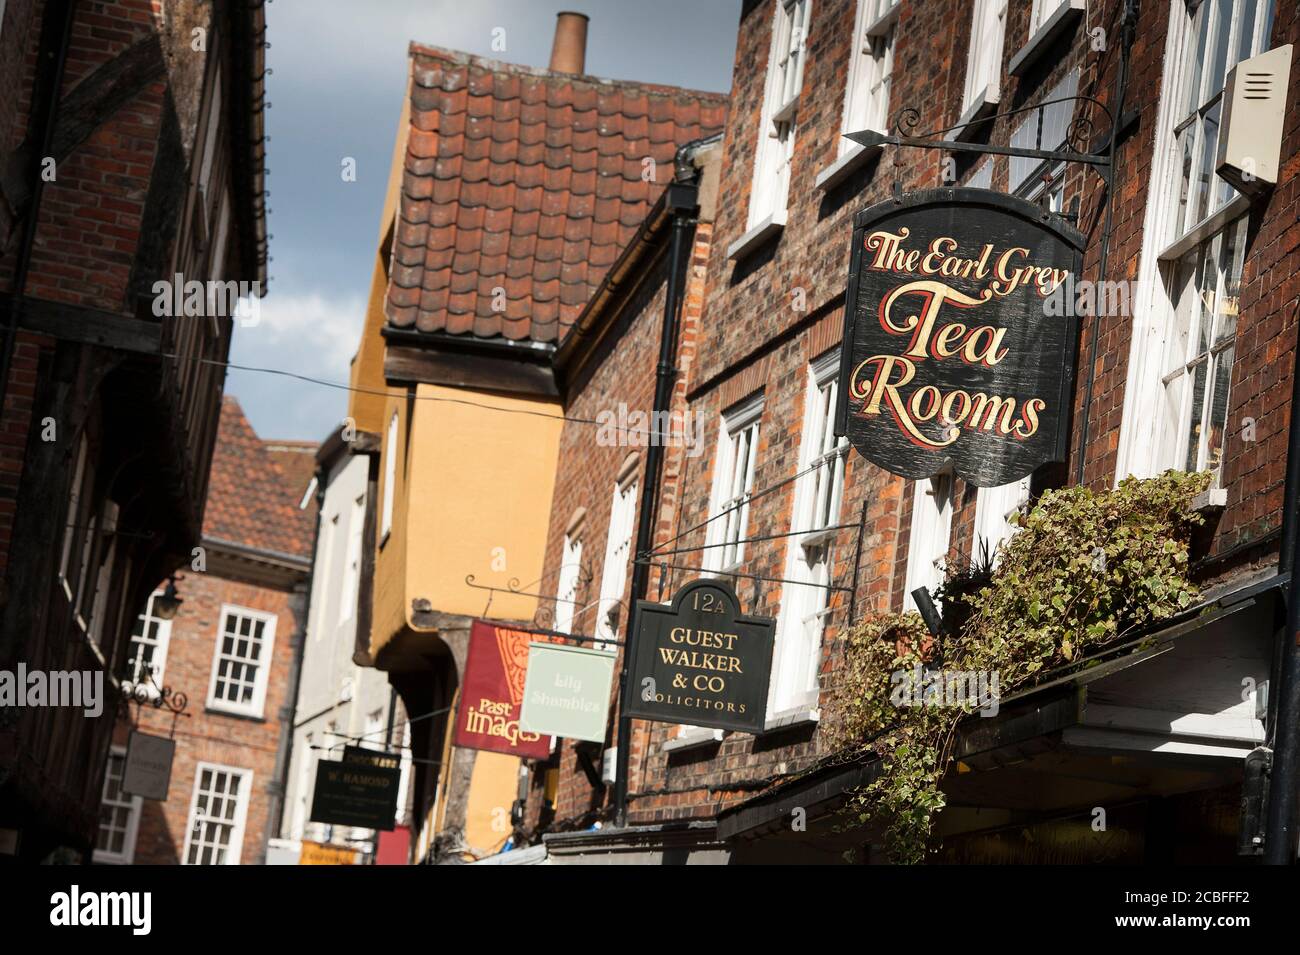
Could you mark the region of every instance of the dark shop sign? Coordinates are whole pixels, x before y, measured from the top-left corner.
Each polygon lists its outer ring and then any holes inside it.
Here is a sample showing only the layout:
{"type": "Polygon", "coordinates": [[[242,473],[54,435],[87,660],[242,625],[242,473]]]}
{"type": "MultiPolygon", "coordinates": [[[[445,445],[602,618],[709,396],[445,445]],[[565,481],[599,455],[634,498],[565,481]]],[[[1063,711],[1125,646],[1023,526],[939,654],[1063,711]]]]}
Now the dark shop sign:
{"type": "Polygon", "coordinates": [[[950,467],[957,475],[980,487],[1003,485],[1022,478],[1043,463],[1066,459],[1077,343],[1076,308],[1061,298],[1074,287],[1081,267],[1083,236],[1060,218],[1025,200],[988,190],[955,188],[915,193],[868,208],[855,217],[846,307],[836,428],[865,458],[893,473],[916,480],[950,467]]]}
{"type": "Polygon", "coordinates": [[[400,773],[398,769],[356,759],[352,761],[318,761],[310,820],[323,823],[389,831],[394,829],[400,773]]]}
{"type": "Polygon", "coordinates": [[[343,763],[355,763],[400,770],[401,754],[387,751],[381,751],[353,745],[345,745],[342,758],[343,763]]]}
{"type": "Polygon", "coordinates": [[[701,578],[680,588],[669,605],[638,600],[631,649],[631,677],[625,690],[624,711],[627,715],[658,721],[759,733],[764,726],[775,635],[775,620],[741,615],[737,595],[725,581],[701,578]]]}

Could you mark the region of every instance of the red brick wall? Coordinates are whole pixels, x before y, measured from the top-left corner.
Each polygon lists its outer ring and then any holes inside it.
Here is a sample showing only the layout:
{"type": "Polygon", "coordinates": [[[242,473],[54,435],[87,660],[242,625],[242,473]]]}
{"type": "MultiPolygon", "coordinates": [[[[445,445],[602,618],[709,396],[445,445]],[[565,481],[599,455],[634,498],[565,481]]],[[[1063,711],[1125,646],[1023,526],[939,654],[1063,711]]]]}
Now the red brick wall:
{"type": "MultiPolygon", "coordinates": [[[[745,232],[773,14],[773,0],[746,3],[740,22],[717,214],[708,255],[696,360],[684,384],[690,408],[709,424],[703,457],[683,460],[669,487],[674,517],[660,520],[659,540],[706,520],[719,414],[760,388],[765,396],[754,488],[767,489],[796,473],[808,361],[838,342],[853,213],[888,197],[895,180],[906,190],[940,186],[944,152],[894,149],[828,194],[814,189],[814,178],[836,155],[855,5],[851,0],[823,0],[814,4],[791,174],[788,222],[780,238],[738,264],[727,260],[726,248],[745,232]],[[792,308],[796,288],[806,295],[806,311],[792,308]]],[[[1293,66],[1281,185],[1256,210],[1243,283],[1229,422],[1255,417],[1259,439],[1254,445],[1229,441],[1223,467],[1229,500],[1214,545],[1219,551],[1277,526],[1280,516],[1287,411],[1300,265],[1296,174],[1300,164],[1300,67],[1293,66]]],[[[772,779],[804,768],[818,756],[816,732],[809,727],[756,737],[732,733],[719,743],[664,755],[660,748],[676,727],[641,723],[634,756],[631,820],[645,822],[710,815],[772,779]]],[[[972,10],[971,0],[901,0],[890,112],[916,107],[924,132],[958,120],[972,10]]],[[[1169,5],[1142,3],[1126,109],[1138,109],[1138,122],[1118,144],[1108,280],[1137,278],[1165,51],[1169,5]]],[[[866,506],[855,612],[901,607],[913,486],[850,456],[841,522],[856,521],[866,506]]],[[[1080,93],[1113,105],[1119,45],[1119,0],[1091,5],[1071,40],[1019,80],[1005,74],[1006,63],[1028,40],[1029,4],[1012,4],[1004,49],[1002,111],[1033,105],[1077,67],[1080,93]],[[1089,33],[1100,25],[1107,31],[1108,50],[1093,51],[1089,33]]],[[[1114,480],[1133,319],[1102,318],[1088,438],[1087,482],[1101,487],[1114,480]]],[[[564,525],[577,503],[589,507],[585,556],[599,575],[610,478],[601,459],[589,453],[581,468],[569,462],[583,447],[568,444],[553,515],[548,567],[556,566],[564,525]]],[[[1094,171],[1074,165],[1067,170],[1066,203],[1078,200],[1078,227],[1088,238],[1083,277],[1097,279],[1104,186],[1094,171]]],[[[622,393],[648,393],[654,362],[643,350],[621,345],[597,374],[614,374],[622,393]]],[[[787,484],[751,504],[748,535],[788,531],[794,486],[787,484]]],[[[958,481],[954,493],[953,554],[970,555],[976,489],[958,481]]],[[[583,778],[567,755],[560,765],[560,820],[591,806],[583,778]]],[[[740,579],[739,594],[747,612],[775,616],[780,612],[780,585],[740,579]]],[[[823,643],[822,690],[832,681],[848,599],[838,594],[823,643]]],[[[749,544],[746,573],[783,576],[784,540],[749,544]]],[[[1300,11],[1279,1],[1271,46],[1300,39],[1300,11]]],[[[856,536],[844,531],[834,551],[834,582],[850,581],[856,536]]],[[[1270,547],[1206,570],[1214,574],[1240,573],[1271,554],[1270,547]]],[[[1072,456],[1077,453],[1086,368],[1079,367],[1072,456]]],[[[989,141],[1005,144],[1020,116],[997,121],[989,141]]],[[[993,186],[1007,188],[1008,160],[993,157],[993,186]]],[[[1092,145],[1108,130],[1097,112],[1092,145]]],[[[673,546],[704,543],[701,530],[673,546]]],[[[1085,364],[1091,337],[1084,333],[1079,364],[1085,364]]],[[[979,162],[957,165],[963,181],[979,162]]],[[[584,392],[570,413],[590,407],[584,392]]],[[[698,566],[699,553],[673,559],[698,566]]],[[[665,590],[680,585],[689,575],[677,575],[665,590]]]]}
{"type": "MultiPolygon", "coordinates": [[[[160,80],[123,105],[55,167],[55,181],[45,183],[26,291],[29,296],[130,314],[126,294],[155,157],[157,137],[162,114],[164,82],[160,80]]],[[[30,105],[45,3],[40,0],[14,0],[6,5],[4,28],[0,35],[0,89],[16,93],[0,97],[0,153],[4,158],[27,137],[30,105]]],[[[156,31],[151,0],[100,0],[79,5],[61,91],[65,97],[96,68],[156,31]]],[[[0,424],[0,576],[8,565],[14,506],[31,419],[37,355],[53,346],[48,338],[22,332],[7,388],[0,424]]],[[[21,222],[5,222],[12,232],[0,228],[0,290],[12,292],[21,222]]]]}
{"type": "MultiPolygon", "coordinates": [[[[579,609],[599,597],[614,486],[622,465],[632,451],[640,454],[637,470],[638,500],[645,489],[645,446],[599,444],[597,427],[571,420],[563,430],[541,591],[551,597],[556,591],[564,541],[570,519],[579,507],[587,508],[580,535],[583,544],[582,565],[591,578],[579,591],[579,609]]],[[[572,419],[597,420],[602,411],[616,413],[621,403],[630,411],[649,412],[652,406],[666,291],[667,255],[664,251],[654,263],[637,269],[646,278],[623,305],[607,341],[599,346],[590,367],[572,384],[565,415],[572,419]]],[[[679,413],[684,406],[686,381],[695,360],[704,271],[713,227],[707,221],[697,224],[683,294],[676,363],[681,373],[673,391],[671,408],[679,413]]],[[[558,767],[560,782],[554,816],[560,826],[576,825],[586,814],[606,808],[609,793],[590,786],[571,742],[564,742],[551,762],[558,767]]],[[[699,465],[687,455],[687,449],[678,445],[665,448],[655,540],[665,540],[676,519],[679,474],[699,465]]],[[[645,755],[645,725],[638,720],[629,751],[633,778],[639,774],[645,755]]],[[[588,635],[595,633],[595,607],[575,615],[573,632],[588,635]]],[[[537,826],[542,792],[535,786],[529,801],[526,825],[537,826]]],[[[629,564],[623,598],[625,607],[629,606],[633,568],[629,564]]],[[[620,634],[625,633],[630,621],[626,608],[620,612],[620,634]]],[[[650,596],[658,596],[658,571],[650,576],[650,596]]]]}
{"type": "MultiPolygon", "coordinates": [[[[1261,213],[1251,219],[1253,230],[1243,273],[1227,432],[1229,436],[1224,453],[1223,482],[1228,491],[1227,507],[1219,524],[1216,547],[1219,551],[1257,539],[1281,526],[1291,385],[1297,338],[1297,302],[1300,298],[1300,163],[1300,59],[1293,59],[1288,94],[1279,182],[1261,213]],[[1256,442],[1233,440],[1246,417],[1255,419],[1256,442]]],[[[1271,46],[1300,43],[1300,5],[1277,0],[1271,46]]],[[[1277,544],[1243,555],[1254,562],[1269,559],[1277,544]]],[[[1226,562],[1214,571],[1226,574],[1234,564],[1226,562]]]]}
{"type": "MultiPolygon", "coordinates": [[[[114,311],[125,311],[125,292],[135,251],[156,150],[165,83],[161,78],[121,107],[57,165],[55,181],[46,183],[26,294],[114,311]]],[[[62,90],[64,96],[100,66],[156,32],[151,2],[144,0],[87,3],[79,9],[68,54],[62,90]]],[[[29,59],[23,88],[29,96],[40,29],[34,25],[29,38],[29,59]]],[[[13,260],[6,258],[6,280],[13,260]]],[[[23,133],[10,133],[20,142],[23,133]]],[[[21,117],[25,132],[26,111],[21,117]]]]}
{"type": "MultiPolygon", "coordinates": [[[[290,606],[290,593],[190,572],[177,584],[184,601],[173,623],[163,679],[164,684],[188,696],[188,717],[174,719],[164,710],[132,706],[139,730],[161,736],[174,734],[177,744],[168,801],[162,803],[145,800],[134,860],[137,864],[175,864],[181,861],[198,762],[208,762],[252,771],[252,786],[242,845],[241,864],[256,864],[263,861],[269,809],[268,788],[277,782],[274,771],[281,726],[280,709],[291,704],[288,684],[296,622],[290,606]],[[262,719],[230,715],[206,707],[223,604],[229,604],[278,615],[262,719]]],[[[130,726],[119,720],[114,742],[124,746],[130,726]]]]}
{"type": "MultiPolygon", "coordinates": [[[[581,531],[583,574],[591,580],[580,587],[572,631],[587,635],[595,634],[597,607],[586,608],[599,598],[612,501],[617,474],[630,453],[640,453],[637,469],[638,503],[645,489],[645,447],[599,444],[599,431],[592,425],[569,421],[562,434],[542,587],[542,592],[552,596],[556,591],[565,535],[571,517],[580,506],[587,510],[581,531]]],[[[595,420],[604,412],[616,413],[620,403],[632,410],[648,411],[652,406],[654,390],[654,366],[657,358],[665,292],[666,257],[661,257],[634,296],[626,329],[614,333],[618,340],[611,353],[571,397],[566,409],[567,417],[595,420]]],[[[561,779],[555,817],[564,820],[580,816],[604,804],[603,792],[591,790],[571,742],[566,741],[556,755],[561,779]]],[[[623,597],[625,609],[630,598],[633,567],[629,564],[623,597]]],[[[628,627],[629,613],[620,610],[620,630],[628,627]]]]}

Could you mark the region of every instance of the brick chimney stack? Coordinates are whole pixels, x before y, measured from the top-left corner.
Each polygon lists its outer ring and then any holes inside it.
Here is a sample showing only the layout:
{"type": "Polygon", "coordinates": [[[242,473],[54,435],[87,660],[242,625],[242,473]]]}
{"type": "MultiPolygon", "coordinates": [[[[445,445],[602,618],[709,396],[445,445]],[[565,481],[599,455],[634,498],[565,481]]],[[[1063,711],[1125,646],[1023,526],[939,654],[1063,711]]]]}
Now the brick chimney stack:
{"type": "Polygon", "coordinates": [[[589,18],[584,14],[573,12],[560,12],[557,16],[557,21],[549,67],[552,72],[580,74],[584,72],[587,31],[589,18]]]}

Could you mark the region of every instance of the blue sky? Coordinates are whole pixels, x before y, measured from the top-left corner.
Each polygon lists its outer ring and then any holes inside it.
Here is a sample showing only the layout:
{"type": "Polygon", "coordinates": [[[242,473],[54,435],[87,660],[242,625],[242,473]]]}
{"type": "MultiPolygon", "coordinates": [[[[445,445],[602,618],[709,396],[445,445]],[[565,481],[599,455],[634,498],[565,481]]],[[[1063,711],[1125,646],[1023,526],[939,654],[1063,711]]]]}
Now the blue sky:
{"type": "MultiPolygon", "coordinates": [[[[589,16],[587,71],[593,75],[723,91],[729,89],[740,0],[560,0],[556,4],[524,0],[277,0],[268,5],[268,100],[269,160],[271,281],[256,325],[235,328],[231,362],[280,369],[343,383],[359,336],[386,177],[406,80],[408,42],[414,40],[532,66],[547,65],[557,11],[574,9],[589,16]],[[356,182],[343,181],[342,162],[349,157],[356,162],[356,182]],[[492,50],[493,36],[504,28],[505,52],[492,50]]],[[[278,376],[231,369],[226,382],[262,438],[322,440],[346,412],[346,392],[278,376]]]]}

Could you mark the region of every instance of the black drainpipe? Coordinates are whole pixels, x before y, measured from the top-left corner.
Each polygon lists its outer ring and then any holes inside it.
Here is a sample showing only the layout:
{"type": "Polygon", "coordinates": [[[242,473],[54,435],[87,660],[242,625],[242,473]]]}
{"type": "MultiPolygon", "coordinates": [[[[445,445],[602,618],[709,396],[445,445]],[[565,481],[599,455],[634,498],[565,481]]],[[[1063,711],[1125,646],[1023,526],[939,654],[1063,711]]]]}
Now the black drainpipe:
{"type": "MultiPolygon", "coordinates": [[[[656,423],[669,408],[678,372],[674,360],[682,295],[682,279],[688,255],[688,243],[696,221],[699,173],[691,161],[699,141],[682,146],[676,154],[674,180],[667,186],[666,207],[673,220],[668,265],[667,283],[651,421],[656,423]]],[[[651,549],[664,444],[662,437],[649,440],[646,457],[645,482],[638,504],[638,516],[631,589],[632,607],[648,593],[650,566],[639,557],[651,549]]],[[[635,615],[629,612],[629,632],[625,639],[620,677],[620,704],[616,740],[616,777],[614,789],[615,825],[622,828],[626,822],[632,719],[624,714],[623,700],[629,689],[631,650],[630,628],[635,615]]]]}
{"type": "Polygon", "coordinates": [[[1300,341],[1296,341],[1293,374],[1281,538],[1278,573],[1292,575],[1287,587],[1285,631],[1278,635],[1279,645],[1269,691],[1269,733],[1273,746],[1271,770],[1267,771],[1268,780],[1263,863],[1273,865],[1288,865],[1295,862],[1295,819],[1300,762],[1300,660],[1297,642],[1300,637],[1300,595],[1297,591],[1295,569],[1300,560],[1300,403],[1300,341]]]}
{"type": "Polygon", "coordinates": [[[39,133],[40,148],[38,156],[31,157],[28,173],[32,178],[32,194],[23,218],[23,229],[13,275],[11,296],[0,342],[0,414],[7,398],[8,379],[14,351],[20,314],[32,257],[45,181],[41,173],[42,158],[50,156],[59,112],[60,96],[75,16],[76,0],[62,0],[61,21],[59,15],[59,5],[57,1],[47,6],[42,23],[35,87],[44,86],[44,104],[33,101],[31,110],[34,114],[42,104],[45,111],[31,131],[39,133]],[[55,29],[61,30],[58,36],[49,35],[55,29]]]}

